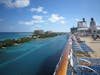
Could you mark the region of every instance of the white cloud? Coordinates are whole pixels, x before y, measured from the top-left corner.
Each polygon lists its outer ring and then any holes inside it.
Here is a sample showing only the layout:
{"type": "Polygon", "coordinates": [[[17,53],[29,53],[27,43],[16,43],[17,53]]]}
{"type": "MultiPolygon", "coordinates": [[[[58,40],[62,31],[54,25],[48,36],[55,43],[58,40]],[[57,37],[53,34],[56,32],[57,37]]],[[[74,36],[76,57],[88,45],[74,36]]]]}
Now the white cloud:
{"type": "Polygon", "coordinates": [[[43,17],[44,16],[35,15],[33,17],[32,15],[33,21],[35,24],[39,23],[43,23],[44,22],[43,17]]]}
{"type": "Polygon", "coordinates": [[[49,12],[45,11],[43,7],[39,7],[37,8],[31,8],[30,11],[35,12],[46,14],[49,12]]]}
{"type": "Polygon", "coordinates": [[[26,7],[30,4],[30,0],[1,0],[0,3],[4,4],[6,7],[13,8],[19,8],[26,7]]]}
{"type": "Polygon", "coordinates": [[[29,20],[29,21],[20,21],[20,22],[18,22],[19,24],[23,24],[23,25],[39,25],[45,22],[46,23],[52,22],[52,23],[60,23],[60,24],[63,24],[63,25],[66,24],[65,18],[64,17],[57,14],[52,14],[50,18],[47,18],[47,20],[44,20],[44,17],[39,15],[34,15],[32,16],[32,20],[29,20]],[[50,21],[48,22],[48,21],[50,21]]]}
{"type": "Polygon", "coordinates": [[[60,22],[61,24],[65,24],[66,23],[65,20],[61,20],[60,22]]]}
{"type": "Polygon", "coordinates": [[[57,14],[52,14],[50,18],[48,20],[53,23],[58,22],[62,24],[65,24],[65,18],[64,17],[57,14]]]}
{"type": "Polygon", "coordinates": [[[18,24],[29,25],[33,25],[34,24],[33,21],[19,21],[18,24]]]}
{"type": "Polygon", "coordinates": [[[28,25],[39,24],[45,22],[43,19],[43,16],[35,15],[33,17],[32,15],[32,20],[28,21],[23,21],[17,22],[20,24],[28,25]]]}
{"type": "Polygon", "coordinates": [[[38,20],[42,20],[43,18],[43,16],[35,15],[33,16],[32,17],[32,18],[38,20]]]}

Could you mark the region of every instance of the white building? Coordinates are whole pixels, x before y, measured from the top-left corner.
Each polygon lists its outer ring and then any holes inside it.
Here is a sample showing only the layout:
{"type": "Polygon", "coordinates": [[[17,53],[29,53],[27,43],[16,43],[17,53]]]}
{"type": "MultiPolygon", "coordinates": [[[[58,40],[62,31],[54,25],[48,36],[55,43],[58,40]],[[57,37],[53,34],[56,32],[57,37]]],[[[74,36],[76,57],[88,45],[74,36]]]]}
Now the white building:
{"type": "Polygon", "coordinates": [[[84,17],[82,21],[78,21],[77,26],[79,28],[87,28],[87,21],[86,23],[85,19],[84,17]]]}
{"type": "Polygon", "coordinates": [[[97,26],[97,33],[99,33],[100,35],[100,26],[97,26]]]}
{"type": "Polygon", "coordinates": [[[86,23],[85,19],[84,17],[82,21],[78,21],[77,23],[77,27],[73,28],[71,28],[71,32],[75,31],[74,32],[76,33],[77,31],[78,34],[83,36],[84,35],[90,35],[94,33],[99,33],[100,35],[100,26],[97,26],[95,21],[92,17],[91,19],[89,28],[87,25],[87,21],[86,23]]]}
{"type": "Polygon", "coordinates": [[[77,31],[79,35],[86,35],[88,31],[87,22],[86,23],[85,19],[84,17],[82,21],[78,21],[77,24],[77,31]]]}
{"type": "Polygon", "coordinates": [[[95,20],[92,18],[91,17],[90,25],[89,29],[91,33],[97,32],[97,28],[95,20]]]}
{"type": "Polygon", "coordinates": [[[43,34],[46,33],[42,30],[34,30],[34,34],[43,34]]]}

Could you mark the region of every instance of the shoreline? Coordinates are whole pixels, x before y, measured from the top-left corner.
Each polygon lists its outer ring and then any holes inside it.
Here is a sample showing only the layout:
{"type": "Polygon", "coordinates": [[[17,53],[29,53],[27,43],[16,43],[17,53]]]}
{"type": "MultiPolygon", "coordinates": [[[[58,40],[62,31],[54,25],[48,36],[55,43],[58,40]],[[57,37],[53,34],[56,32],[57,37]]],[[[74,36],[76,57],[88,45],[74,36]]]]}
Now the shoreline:
{"type": "Polygon", "coordinates": [[[0,49],[6,48],[12,46],[18,46],[18,45],[23,43],[26,42],[30,41],[34,39],[43,39],[53,37],[60,35],[56,33],[52,33],[50,34],[44,34],[34,35],[26,37],[20,38],[16,40],[17,39],[7,39],[3,41],[0,41],[0,49]]]}

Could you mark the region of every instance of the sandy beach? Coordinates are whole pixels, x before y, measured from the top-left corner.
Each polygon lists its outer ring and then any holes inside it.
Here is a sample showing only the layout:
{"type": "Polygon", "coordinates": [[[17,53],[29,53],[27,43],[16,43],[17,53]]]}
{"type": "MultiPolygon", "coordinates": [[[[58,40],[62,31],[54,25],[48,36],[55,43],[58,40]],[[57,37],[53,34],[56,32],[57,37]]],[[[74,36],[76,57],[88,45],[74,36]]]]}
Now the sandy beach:
{"type": "Polygon", "coordinates": [[[83,41],[85,41],[85,42],[90,48],[94,50],[94,52],[89,54],[91,55],[90,56],[93,58],[100,58],[100,39],[95,40],[95,42],[91,37],[87,36],[89,37],[81,37],[79,38],[83,41]]]}

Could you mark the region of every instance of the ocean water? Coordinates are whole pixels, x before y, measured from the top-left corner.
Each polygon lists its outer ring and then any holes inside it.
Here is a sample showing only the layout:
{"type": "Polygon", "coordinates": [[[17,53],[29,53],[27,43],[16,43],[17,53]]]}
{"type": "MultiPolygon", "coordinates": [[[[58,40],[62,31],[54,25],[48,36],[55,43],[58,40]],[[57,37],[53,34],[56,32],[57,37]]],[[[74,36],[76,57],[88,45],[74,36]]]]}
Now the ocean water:
{"type": "Polygon", "coordinates": [[[17,46],[14,46],[3,49],[0,49],[0,75],[53,75],[53,73],[55,69],[56,65],[58,62],[62,52],[66,44],[68,39],[68,35],[66,34],[67,35],[63,35],[50,38],[42,39],[33,40],[29,42],[24,43],[17,46]]]}
{"type": "Polygon", "coordinates": [[[11,39],[16,39],[28,36],[32,35],[32,32],[0,32],[0,40],[11,39]]]}

